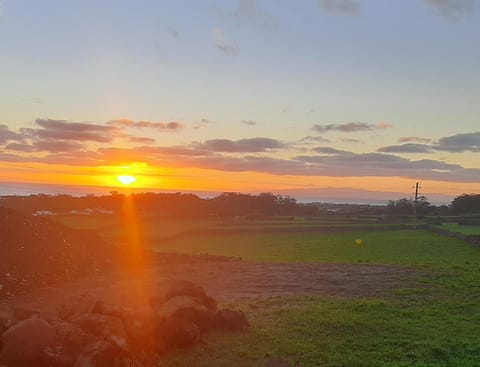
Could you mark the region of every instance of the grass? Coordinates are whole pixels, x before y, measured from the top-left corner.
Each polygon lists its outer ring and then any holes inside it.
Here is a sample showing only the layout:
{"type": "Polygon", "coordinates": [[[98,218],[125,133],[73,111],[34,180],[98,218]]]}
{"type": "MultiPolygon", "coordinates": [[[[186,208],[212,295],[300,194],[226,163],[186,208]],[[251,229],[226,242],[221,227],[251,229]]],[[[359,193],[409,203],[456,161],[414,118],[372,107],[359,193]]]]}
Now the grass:
{"type": "Polygon", "coordinates": [[[454,264],[462,264],[479,258],[478,249],[473,248],[456,239],[444,238],[426,231],[395,230],[393,231],[368,231],[337,233],[321,233],[241,234],[189,235],[183,236],[173,241],[163,242],[159,241],[153,248],[158,251],[189,253],[205,253],[232,256],[239,256],[246,260],[264,262],[341,262],[345,263],[360,262],[383,264],[450,266],[454,264]],[[355,244],[355,239],[362,239],[363,243],[360,247],[355,244]]]}
{"type": "Polygon", "coordinates": [[[452,232],[455,232],[467,235],[480,235],[480,225],[461,225],[457,223],[443,223],[441,227],[448,230],[452,232]]]}
{"type": "Polygon", "coordinates": [[[207,338],[205,344],[197,346],[187,353],[180,351],[167,356],[161,366],[264,366],[271,357],[280,357],[295,365],[304,367],[315,366],[386,366],[395,367],[418,366],[476,366],[480,357],[480,332],[474,316],[480,312],[480,303],[472,301],[462,305],[452,299],[431,304],[428,300],[404,297],[400,300],[355,299],[328,299],[316,297],[284,297],[246,302],[241,305],[253,325],[251,332],[239,334],[215,334],[207,338]]]}
{"type": "Polygon", "coordinates": [[[279,357],[301,367],[318,366],[386,366],[390,367],[477,366],[480,359],[480,329],[477,324],[480,311],[480,250],[453,239],[440,237],[429,232],[404,230],[400,231],[376,231],[316,234],[308,233],[186,236],[168,244],[158,245],[156,249],[189,252],[204,252],[238,256],[254,261],[363,262],[417,266],[421,268],[421,277],[416,285],[394,289],[389,296],[383,298],[359,299],[319,297],[280,297],[247,301],[230,305],[244,310],[252,325],[251,332],[238,334],[215,334],[207,336],[204,343],[188,351],[177,351],[165,357],[161,366],[264,366],[271,357],[279,357]],[[362,247],[354,244],[356,237],[364,240],[362,247]]]}
{"type": "MultiPolygon", "coordinates": [[[[308,367],[318,366],[331,367],[343,366],[362,367],[372,366],[401,367],[413,366],[418,367],[450,366],[467,367],[480,365],[480,330],[478,326],[480,311],[480,250],[455,239],[442,237],[423,230],[362,231],[327,233],[263,233],[187,234],[165,242],[161,238],[166,233],[181,233],[193,228],[212,228],[216,223],[193,223],[161,222],[152,220],[142,222],[143,233],[153,239],[152,245],[155,250],[189,253],[207,253],[241,257],[248,261],[267,262],[319,262],[393,264],[407,266],[418,273],[417,283],[406,282],[381,298],[364,299],[303,296],[262,298],[233,302],[224,306],[244,310],[251,324],[251,330],[244,333],[213,333],[203,337],[203,342],[190,349],[177,350],[163,357],[160,365],[164,367],[195,366],[201,367],[214,366],[264,366],[271,357],[280,357],[297,366],[308,367]],[[355,244],[356,239],[363,239],[361,247],[355,244]]],[[[100,233],[108,238],[122,238],[122,229],[114,224],[110,229],[103,227],[100,233]]],[[[287,227],[296,223],[286,222],[287,227]]],[[[297,224],[306,225],[297,220],[297,224]]]]}

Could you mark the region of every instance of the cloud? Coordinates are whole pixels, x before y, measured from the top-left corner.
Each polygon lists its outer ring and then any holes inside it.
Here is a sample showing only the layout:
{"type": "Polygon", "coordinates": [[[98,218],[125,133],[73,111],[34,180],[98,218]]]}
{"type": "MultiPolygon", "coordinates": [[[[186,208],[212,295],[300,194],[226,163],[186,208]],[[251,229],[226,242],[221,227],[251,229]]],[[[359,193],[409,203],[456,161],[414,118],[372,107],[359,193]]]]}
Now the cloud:
{"type": "MultiPolygon", "coordinates": [[[[212,142],[201,144],[192,144],[188,146],[161,147],[143,146],[131,148],[99,148],[94,151],[81,150],[51,154],[44,156],[22,156],[9,153],[0,150],[0,160],[14,162],[36,162],[56,164],[99,166],[99,165],[126,164],[133,162],[143,162],[156,166],[176,168],[185,168],[189,167],[220,170],[230,172],[250,171],[280,175],[347,177],[402,177],[417,179],[456,182],[480,182],[480,168],[465,168],[460,165],[434,160],[411,160],[390,154],[374,153],[367,153],[359,154],[328,149],[328,155],[306,155],[294,157],[289,159],[255,155],[235,156],[223,155],[221,151],[226,153],[251,150],[258,151],[263,148],[239,148],[242,144],[238,142],[217,140],[212,142]]],[[[268,154],[269,148],[264,148],[268,154]]],[[[273,142],[270,146],[277,146],[273,142]]]]}
{"type": "Polygon", "coordinates": [[[257,122],[253,120],[244,120],[240,121],[241,124],[248,125],[252,126],[257,124],[257,122]]]}
{"type": "Polygon", "coordinates": [[[19,140],[21,139],[21,135],[17,133],[10,130],[7,125],[0,124],[0,145],[2,145],[8,142],[9,141],[15,140],[19,140]]]}
{"type": "Polygon", "coordinates": [[[325,125],[317,124],[313,125],[312,129],[318,132],[323,133],[331,131],[348,132],[355,132],[366,131],[381,130],[394,127],[393,125],[382,122],[375,124],[371,124],[363,122],[347,122],[349,123],[333,124],[323,124],[325,125]]]}
{"type": "Polygon", "coordinates": [[[233,11],[227,11],[222,7],[215,5],[212,8],[221,20],[231,23],[232,21],[237,23],[251,25],[265,29],[270,30],[276,27],[276,23],[271,14],[259,6],[259,2],[256,0],[237,0],[236,7],[233,11]]]}
{"type": "Polygon", "coordinates": [[[38,151],[57,152],[63,152],[76,151],[81,149],[85,146],[79,143],[70,141],[48,140],[41,140],[33,143],[34,148],[38,151]]]}
{"type": "Polygon", "coordinates": [[[195,129],[199,129],[210,125],[215,124],[215,121],[206,118],[202,118],[202,119],[194,123],[193,128],[195,129]]]}
{"type": "Polygon", "coordinates": [[[343,138],[341,139],[340,140],[340,141],[346,143],[362,144],[365,142],[363,141],[358,139],[348,138],[343,138]]]}
{"type": "Polygon", "coordinates": [[[358,16],[361,12],[361,8],[359,2],[355,0],[319,0],[319,4],[322,10],[326,12],[332,14],[341,15],[358,16]]]}
{"type": "Polygon", "coordinates": [[[266,152],[266,151],[284,148],[286,147],[286,144],[274,139],[268,138],[259,137],[255,138],[242,139],[234,141],[226,139],[218,139],[208,140],[198,146],[203,148],[209,150],[217,152],[240,153],[266,152]]]}
{"type": "Polygon", "coordinates": [[[437,143],[437,144],[432,146],[432,148],[438,150],[442,151],[455,152],[463,152],[467,151],[476,152],[480,152],[480,132],[473,132],[471,133],[464,133],[440,138],[437,143]]]}
{"type": "Polygon", "coordinates": [[[169,132],[177,131],[183,128],[183,124],[176,122],[159,122],[143,121],[145,120],[139,121],[135,121],[128,119],[119,119],[115,120],[112,120],[107,123],[111,125],[122,127],[141,128],[139,129],[145,128],[149,128],[158,130],[163,131],[171,131],[169,132]]]}
{"type": "Polygon", "coordinates": [[[325,143],[330,143],[330,140],[326,138],[319,136],[307,136],[303,138],[299,140],[298,139],[298,143],[303,144],[325,143]]]}
{"type": "Polygon", "coordinates": [[[169,27],[168,30],[168,32],[172,38],[177,39],[181,38],[180,37],[180,32],[177,30],[173,28],[169,27]]]}
{"type": "Polygon", "coordinates": [[[104,143],[112,141],[114,136],[118,135],[119,131],[116,127],[82,122],[71,122],[64,120],[42,119],[36,119],[35,123],[41,127],[40,129],[21,129],[25,135],[32,137],[37,137],[43,139],[65,140],[86,141],[91,141],[104,143]]]}
{"type": "Polygon", "coordinates": [[[432,148],[428,145],[424,144],[412,143],[406,143],[406,144],[387,146],[382,147],[378,149],[377,148],[377,152],[390,153],[430,153],[432,152],[432,148]]]}
{"type": "Polygon", "coordinates": [[[237,45],[226,37],[222,29],[217,28],[212,30],[212,35],[214,40],[214,44],[215,48],[223,53],[230,55],[237,55],[239,51],[239,49],[237,45]]]}
{"type": "Polygon", "coordinates": [[[33,152],[36,150],[35,149],[32,145],[28,144],[20,143],[10,143],[4,148],[7,150],[19,152],[33,152]]]}
{"type": "MultiPolygon", "coordinates": [[[[435,150],[440,151],[445,151],[455,153],[468,152],[466,151],[475,152],[480,152],[480,132],[474,132],[470,133],[464,133],[440,138],[435,144],[411,143],[381,147],[376,151],[387,153],[430,153],[435,150]]],[[[406,137],[398,139],[401,141],[420,141],[429,142],[429,139],[414,137],[406,137]]]]}
{"type": "Polygon", "coordinates": [[[144,137],[139,137],[131,136],[130,138],[129,136],[129,141],[135,143],[147,144],[151,144],[155,143],[156,140],[154,138],[144,137]]]}
{"type": "Polygon", "coordinates": [[[318,153],[327,154],[345,154],[350,153],[350,152],[329,147],[317,147],[312,149],[312,151],[314,151],[318,153]]]}
{"type": "Polygon", "coordinates": [[[432,160],[419,160],[415,161],[389,154],[373,153],[366,153],[360,154],[351,153],[347,154],[342,154],[323,156],[302,156],[296,157],[297,160],[309,164],[311,169],[318,175],[335,176],[349,176],[353,177],[362,176],[405,177],[445,181],[464,182],[475,182],[480,179],[480,169],[468,169],[456,164],[451,164],[440,161],[432,160]]]}
{"type": "Polygon", "coordinates": [[[419,137],[411,136],[405,136],[407,137],[402,137],[398,139],[398,141],[403,143],[410,142],[429,143],[431,140],[431,139],[419,137]]]}
{"type": "Polygon", "coordinates": [[[478,0],[424,0],[425,2],[430,8],[434,14],[444,17],[451,20],[457,20],[473,13],[476,5],[478,5],[478,0]]]}
{"type": "Polygon", "coordinates": [[[39,140],[35,141],[31,144],[21,143],[14,143],[8,144],[5,148],[10,151],[25,152],[31,153],[36,152],[48,152],[53,153],[64,152],[77,151],[82,149],[85,147],[81,144],[73,141],[63,140],[57,140],[50,139],[46,140],[39,140]]]}

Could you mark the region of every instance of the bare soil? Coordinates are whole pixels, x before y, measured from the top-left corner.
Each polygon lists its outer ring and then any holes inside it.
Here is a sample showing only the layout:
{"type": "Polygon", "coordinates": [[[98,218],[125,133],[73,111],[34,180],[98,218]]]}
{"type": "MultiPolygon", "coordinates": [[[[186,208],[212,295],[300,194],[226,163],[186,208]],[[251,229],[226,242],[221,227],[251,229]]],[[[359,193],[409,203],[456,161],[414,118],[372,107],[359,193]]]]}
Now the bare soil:
{"type": "Polygon", "coordinates": [[[78,303],[86,299],[101,299],[110,303],[141,308],[148,304],[148,299],[154,295],[159,296],[165,289],[166,281],[173,279],[190,280],[204,286],[208,294],[212,296],[220,302],[229,302],[241,299],[290,295],[311,295],[349,297],[379,297],[388,295],[393,288],[417,286],[418,273],[410,268],[394,266],[358,264],[308,263],[253,263],[238,261],[223,261],[219,262],[209,262],[155,265],[142,272],[134,272],[120,269],[113,273],[82,278],[54,286],[40,288],[27,294],[17,295],[0,303],[7,307],[18,306],[38,310],[42,315],[53,315],[66,302],[78,303]]]}

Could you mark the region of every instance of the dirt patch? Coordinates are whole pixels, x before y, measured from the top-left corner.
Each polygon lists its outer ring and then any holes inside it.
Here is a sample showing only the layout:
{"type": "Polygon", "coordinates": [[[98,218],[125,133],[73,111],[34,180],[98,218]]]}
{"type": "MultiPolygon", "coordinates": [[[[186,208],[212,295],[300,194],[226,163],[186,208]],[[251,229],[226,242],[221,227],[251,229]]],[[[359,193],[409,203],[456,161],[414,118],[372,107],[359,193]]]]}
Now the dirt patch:
{"type": "Polygon", "coordinates": [[[205,287],[213,297],[221,301],[232,301],[240,299],[289,295],[310,295],[352,297],[377,297],[386,295],[390,290],[400,287],[410,287],[415,285],[418,274],[413,270],[406,267],[359,264],[305,263],[251,263],[239,261],[229,262],[209,262],[186,264],[157,265],[141,273],[133,274],[127,271],[119,271],[108,275],[94,276],[56,286],[41,288],[28,294],[15,296],[3,302],[11,305],[33,308],[44,314],[51,314],[57,312],[59,306],[70,300],[77,300],[86,297],[101,298],[108,302],[141,307],[148,303],[149,296],[160,294],[165,291],[163,285],[165,280],[174,279],[190,280],[205,287]]]}

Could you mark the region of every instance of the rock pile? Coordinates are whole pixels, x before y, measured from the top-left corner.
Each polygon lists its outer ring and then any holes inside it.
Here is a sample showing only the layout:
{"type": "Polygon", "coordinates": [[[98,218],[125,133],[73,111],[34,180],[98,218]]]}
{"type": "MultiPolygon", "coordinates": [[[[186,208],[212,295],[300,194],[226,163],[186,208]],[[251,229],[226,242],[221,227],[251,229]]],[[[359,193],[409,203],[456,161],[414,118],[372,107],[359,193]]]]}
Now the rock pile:
{"type": "Polygon", "coordinates": [[[106,243],[94,232],[71,229],[46,219],[32,216],[24,215],[10,209],[0,207],[0,297],[10,294],[17,293],[50,283],[70,278],[78,274],[91,274],[101,269],[107,268],[116,255],[115,247],[106,243]]]}
{"type": "Polygon", "coordinates": [[[202,334],[214,329],[229,331],[239,331],[248,329],[249,324],[243,312],[226,309],[218,310],[216,301],[205,293],[204,288],[189,281],[175,281],[170,283],[163,296],[152,297],[146,307],[129,308],[105,303],[100,300],[85,302],[79,302],[67,312],[60,310],[55,317],[45,318],[34,312],[16,312],[12,310],[0,312],[1,352],[0,362],[7,367],[94,367],[153,366],[159,355],[173,349],[189,346],[198,342],[202,334]]]}

